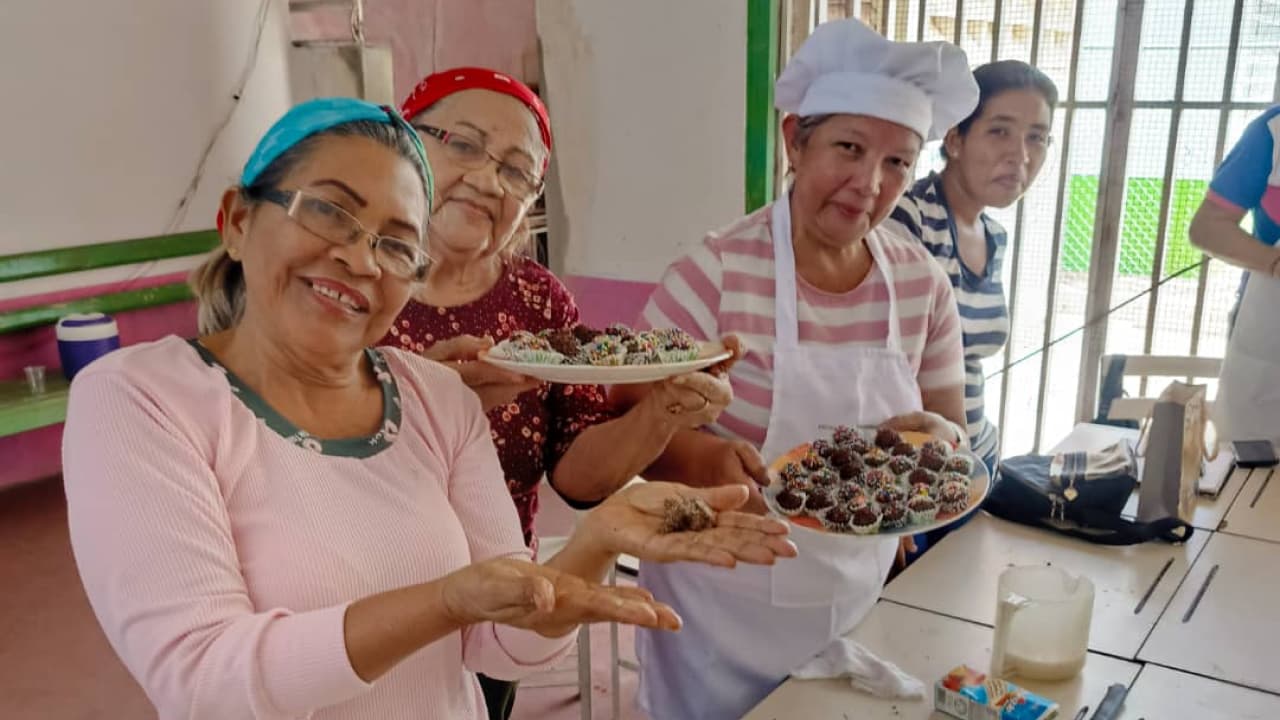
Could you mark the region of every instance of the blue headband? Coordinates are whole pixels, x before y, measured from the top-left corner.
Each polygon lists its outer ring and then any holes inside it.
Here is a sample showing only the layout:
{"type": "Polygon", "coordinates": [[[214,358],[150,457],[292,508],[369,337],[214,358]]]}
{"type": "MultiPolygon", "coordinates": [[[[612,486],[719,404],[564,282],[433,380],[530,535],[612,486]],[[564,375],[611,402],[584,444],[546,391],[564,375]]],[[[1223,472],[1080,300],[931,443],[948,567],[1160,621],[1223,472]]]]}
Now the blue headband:
{"type": "Polygon", "coordinates": [[[415,131],[394,109],[351,98],[334,97],[310,100],[294,106],[271,127],[260,141],[244,166],[240,181],[241,187],[249,187],[256,181],[261,173],[286,151],[312,135],[342,124],[359,121],[369,121],[399,126],[412,138],[426,178],[426,188],[429,210],[434,202],[434,178],[420,139],[415,131]]]}

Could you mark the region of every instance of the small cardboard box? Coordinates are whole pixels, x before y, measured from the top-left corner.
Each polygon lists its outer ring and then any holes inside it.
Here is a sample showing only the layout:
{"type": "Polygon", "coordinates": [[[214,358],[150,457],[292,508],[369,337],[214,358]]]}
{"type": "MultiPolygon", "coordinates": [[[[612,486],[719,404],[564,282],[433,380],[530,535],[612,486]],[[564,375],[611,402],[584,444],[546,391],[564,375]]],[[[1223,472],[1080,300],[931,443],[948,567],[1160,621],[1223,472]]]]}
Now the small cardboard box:
{"type": "Polygon", "coordinates": [[[1057,703],[1029,692],[1003,680],[988,678],[986,674],[963,665],[954,669],[935,684],[934,703],[936,710],[961,720],[1054,720],[1058,715],[1060,707],[1057,703]]]}

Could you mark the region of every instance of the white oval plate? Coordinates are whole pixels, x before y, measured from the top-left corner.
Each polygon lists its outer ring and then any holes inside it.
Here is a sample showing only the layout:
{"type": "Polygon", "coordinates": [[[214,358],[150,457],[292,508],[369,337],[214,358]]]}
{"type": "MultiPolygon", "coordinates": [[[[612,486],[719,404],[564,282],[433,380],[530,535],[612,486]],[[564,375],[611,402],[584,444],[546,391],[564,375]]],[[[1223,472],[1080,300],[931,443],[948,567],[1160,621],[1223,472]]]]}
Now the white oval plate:
{"type": "MultiPolygon", "coordinates": [[[[959,513],[940,515],[930,524],[912,524],[892,530],[882,530],[876,534],[862,535],[826,530],[817,519],[801,516],[788,516],[777,506],[775,497],[782,487],[782,482],[777,473],[786,463],[803,458],[811,445],[806,443],[775,459],[769,466],[771,484],[761,492],[771,512],[788,523],[793,533],[816,533],[826,536],[835,536],[852,542],[871,541],[929,532],[958,522],[978,509],[989,493],[991,483],[989,474],[983,462],[968,449],[955,449],[953,453],[964,455],[972,461],[973,469],[971,477],[969,505],[959,513]]],[[[927,437],[920,433],[903,433],[904,437],[918,446],[918,438],[927,437]]]]}
{"type": "Polygon", "coordinates": [[[596,384],[615,385],[653,382],[707,368],[731,357],[732,353],[719,342],[701,343],[699,358],[679,363],[614,366],[604,366],[557,364],[540,364],[519,362],[507,357],[496,348],[480,352],[479,359],[506,370],[548,382],[562,384],[596,384]]]}

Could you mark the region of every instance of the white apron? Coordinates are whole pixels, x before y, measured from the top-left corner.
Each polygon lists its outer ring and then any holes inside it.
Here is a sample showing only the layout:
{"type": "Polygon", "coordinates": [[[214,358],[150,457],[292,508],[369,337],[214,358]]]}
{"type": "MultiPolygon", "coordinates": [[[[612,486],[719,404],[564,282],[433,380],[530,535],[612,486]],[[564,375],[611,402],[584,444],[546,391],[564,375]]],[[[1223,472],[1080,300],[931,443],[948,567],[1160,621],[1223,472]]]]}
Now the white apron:
{"type": "MultiPolygon", "coordinates": [[[[790,672],[822,651],[833,640],[855,627],[877,601],[893,560],[898,542],[887,540],[855,546],[813,533],[792,533],[800,555],[770,567],[746,565],[730,570],[693,564],[640,564],[640,584],[681,613],[685,627],[678,633],[637,630],[637,653],[641,668],[638,702],[653,720],[737,720],[786,679],[790,672]]],[[[773,204],[771,229],[774,241],[776,314],[772,407],[763,453],[767,461],[817,436],[824,425],[875,425],[892,416],[921,409],[919,388],[901,345],[898,306],[889,270],[875,238],[867,238],[877,270],[889,280],[889,337],[884,347],[848,346],[800,346],[798,339],[796,276],[787,199],[773,204]]]]}
{"type": "Polygon", "coordinates": [[[1246,285],[1222,367],[1218,392],[1214,406],[1214,420],[1220,438],[1224,440],[1267,439],[1280,442],[1280,324],[1275,314],[1280,306],[1280,279],[1252,273],[1246,285]]]}

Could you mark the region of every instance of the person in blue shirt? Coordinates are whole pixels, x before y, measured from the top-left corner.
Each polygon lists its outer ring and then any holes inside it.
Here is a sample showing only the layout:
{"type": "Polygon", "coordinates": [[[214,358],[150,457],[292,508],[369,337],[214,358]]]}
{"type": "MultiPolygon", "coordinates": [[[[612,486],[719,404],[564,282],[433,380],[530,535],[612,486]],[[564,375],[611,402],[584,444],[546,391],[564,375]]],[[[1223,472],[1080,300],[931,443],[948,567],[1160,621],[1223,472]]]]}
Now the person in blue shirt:
{"type": "Polygon", "coordinates": [[[1225,440],[1267,439],[1280,442],[1280,315],[1276,311],[1280,304],[1280,201],[1280,104],[1268,109],[1249,126],[1213,176],[1209,190],[1190,227],[1190,241],[1205,253],[1245,270],[1222,370],[1213,413],[1219,436],[1225,440]],[[1252,236],[1239,226],[1246,214],[1252,212],[1253,228],[1252,236]]]}

